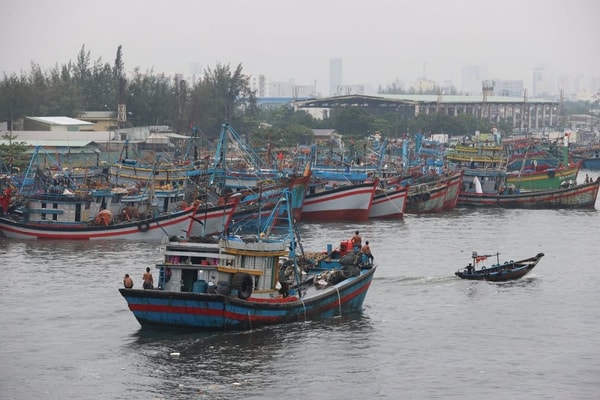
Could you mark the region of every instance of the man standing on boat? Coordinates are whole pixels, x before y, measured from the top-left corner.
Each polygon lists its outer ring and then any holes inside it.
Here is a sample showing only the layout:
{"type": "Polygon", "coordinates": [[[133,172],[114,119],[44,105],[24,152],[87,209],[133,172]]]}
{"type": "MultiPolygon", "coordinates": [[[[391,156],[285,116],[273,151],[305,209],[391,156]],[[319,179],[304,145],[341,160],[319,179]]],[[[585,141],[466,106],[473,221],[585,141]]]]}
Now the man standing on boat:
{"type": "Polygon", "coordinates": [[[351,241],[353,246],[353,250],[355,254],[359,252],[360,252],[362,245],[362,239],[360,235],[359,234],[359,230],[355,231],[355,235],[351,238],[351,241]]]}
{"type": "Polygon", "coordinates": [[[374,259],[374,258],[371,252],[369,244],[369,241],[366,241],[364,246],[362,246],[361,251],[362,253],[366,255],[369,260],[369,263],[372,264],[374,259]]]}
{"type": "Polygon", "coordinates": [[[469,274],[473,273],[475,269],[473,265],[470,263],[469,263],[466,268],[467,273],[469,274]]]}

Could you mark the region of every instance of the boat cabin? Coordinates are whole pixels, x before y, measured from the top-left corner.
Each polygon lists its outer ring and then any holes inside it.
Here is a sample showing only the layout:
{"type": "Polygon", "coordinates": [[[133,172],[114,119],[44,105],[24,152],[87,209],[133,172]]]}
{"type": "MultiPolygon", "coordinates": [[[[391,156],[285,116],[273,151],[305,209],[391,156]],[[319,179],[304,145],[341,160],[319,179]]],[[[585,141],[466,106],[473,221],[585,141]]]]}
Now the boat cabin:
{"type": "Polygon", "coordinates": [[[243,239],[239,237],[229,237],[225,239],[192,238],[186,239],[171,238],[165,249],[165,261],[156,265],[159,270],[158,288],[168,291],[177,292],[220,293],[233,293],[244,299],[251,295],[258,296],[268,296],[275,294],[280,260],[288,255],[288,249],[284,242],[271,242],[253,239],[243,239]]]}

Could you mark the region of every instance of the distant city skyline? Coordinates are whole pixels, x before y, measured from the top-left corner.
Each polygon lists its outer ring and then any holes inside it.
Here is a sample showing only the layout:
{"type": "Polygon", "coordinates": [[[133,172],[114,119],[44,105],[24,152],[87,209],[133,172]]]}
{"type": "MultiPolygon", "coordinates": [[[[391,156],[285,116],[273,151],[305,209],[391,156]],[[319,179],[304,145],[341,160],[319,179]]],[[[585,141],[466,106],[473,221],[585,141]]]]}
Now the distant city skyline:
{"type": "Polygon", "coordinates": [[[363,87],[368,91],[401,81],[407,88],[423,76],[441,84],[452,82],[457,88],[461,87],[461,70],[467,66],[486,66],[488,79],[521,80],[530,94],[539,89],[540,80],[534,90],[534,71],[543,65],[548,81],[561,85],[599,90],[600,58],[596,43],[600,35],[600,2],[588,0],[506,0],[500,4],[472,0],[431,0],[427,2],[376,0],[369,2],[355,0],[329,1],[305,0],[300,8],[278,0],[257,0],[251,3],[243,0],[193,2],[183,0],[155,1],[150,5],[134,1],[106,0],[100,4],[73,0],[46,2],[31,0],[7,0],[3,5],[0,22],[6,37],[0,43],[0,73],[10,74],[30,71],[33,62],[44,70],[75,61],[83,45],[90,52],[91,62],[114,63],[117,48],[122,45],[125,70],[193,76],[219,64],[242,65],[245,73],[258,77],[262,75],[272,82],[294,81],[296,85],[313,87],[324,96],[329,95],[331,58],[343,60],[343,86],[363,87]]]}
{"type": "MultiPolygon", "coordinates": [[[[430,91],[438,87],[444,92],[449,89],[448,84],[454,90],[467,95],[480,95],[482,91],[482,85],[484,81],[494,86],[494,95],[516,97],[523,97],[527,89],[527,97],[558,98],[561,94],[570,100],[583,100],[588,101],[597,99],[600,91],[600,77],[592,78],[586,82],[578,82],[570,77],[564,76],[557,78],[552,70],[544,67],[538,67],[531,71],[530,85],[528,89],[526,80],[514,79],[504,79],[500,77],[490,78],[486,65],[467,65],[461,71],[459,83],[448,80],[439,82],[427,79],[426,75],[418,78],[413,82],[408,83],[398,81],[394,82],[406,92],[410,89],[430,91]]],[[[322,97],[353,94],[365,94],[372,95],[376,94],[379,87],[369,82],[350,84],[343,80],[344,72],[343,59],[336,57],[332,57],[329,64],[329,82],[328,91],[324,93],[319,91],[316,83],[304,84],[293,78],[283,81],[271,81],[268,76],[260,75],[258,79],[252,73],[251,87],[256,90],[259,96],[274,97],[312,97],[317,95],[322,97]],[[259,88],[256,82],[261,82],[262,87],[267,87],[264,91],[259,88]]],[[[391,81],[388,85],[395,83],[391,81]]]]}

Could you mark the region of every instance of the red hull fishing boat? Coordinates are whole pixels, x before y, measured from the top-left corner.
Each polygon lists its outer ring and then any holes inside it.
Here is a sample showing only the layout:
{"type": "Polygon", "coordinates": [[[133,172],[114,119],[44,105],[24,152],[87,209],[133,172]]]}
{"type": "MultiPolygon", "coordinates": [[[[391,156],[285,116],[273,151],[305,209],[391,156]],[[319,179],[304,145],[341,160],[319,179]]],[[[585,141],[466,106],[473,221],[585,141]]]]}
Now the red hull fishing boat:
{"type": "Polygon", "coordinates": [[[7,238],[22,239],[56,239],[79,240],[132,240],[159,241],[168,236],[196,233],[214,234],[223,232],[229,223],[239,201],[238,197],[232,197],[226,204],[219,206],[202,206],[197,202],[187,205],[180,210],[167,212],[142,213],[135,216],[124,213],[115,217],[109,209],[104,209],[93,215],[89,215],[92,201],[89,197],[71,194],[28,195],[20,206],[0,217],[0,230],[7,238]]]}
{"type": "Polygon", "coordinates": [[[355,185],[350,185],[327,189],[321,191],[309,192],[306,196],[302,208],[302,221],[337,221],[341,220],[350,221],[367,221],[369,217],[370,208],[379,181],[376,178],[374,181],[355,185]]]}

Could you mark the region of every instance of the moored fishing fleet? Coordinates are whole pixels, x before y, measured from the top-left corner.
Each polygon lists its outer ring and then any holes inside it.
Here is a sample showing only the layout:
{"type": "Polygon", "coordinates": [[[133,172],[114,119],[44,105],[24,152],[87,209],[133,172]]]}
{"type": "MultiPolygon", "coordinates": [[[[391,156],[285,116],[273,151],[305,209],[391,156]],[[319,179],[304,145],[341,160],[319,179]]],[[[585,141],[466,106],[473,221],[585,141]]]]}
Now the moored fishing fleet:
{"type": "MultiPolygon", "coordinates": [[[[151,290],[127,287],[120,291],[140,325],[203,329],[245,329],[266,325],[330,316],[360,309],[376,268],[368,248],[341,240],[339,247],[307,253],[298,234],[297,223],[345,221],[354,223],[385,219],[401,219],[407,214],[467,212],[469,207],[489,207],[543,209],[595,208],[600,179],[577,177],[584,160],[593,159],[593,151],[569,152],[568,136],[552,151],[530,138],[500,140],[499,135],[478,135],[449,147],[417,137],[394,144],[385,139],[373,145],[371,157],[350,155],[334,159],[314,145],[309,152],[289,152],[286,160],[280,151],[277,165],[267,163],[246,145],[233,128],[225,123],[211,157],[190,157],[174,161],[158,158],[150,165],[128,157],[126,143],[123,156],[112,165],[78,175],[44,167],[39,157],[43,149],[35,148],[28,170],[21,176],[4,175],[0,181],[0,232],[9,239],[136,240],[163,242],[165,258],[157,265],[159,285],[151,290]],[[284,234],[274,235],[276,227],[284,227],[284,234]]],[[[489,269],[456,272],[459,278],[500,281],[519,278],[531,270],[542,255],[489,269]]]]}
{"type": "Polygon", "coordinates": [[[385,137],[374,142],[369,154],[352,152],[337,154],[314,146],[307,152],[289,152],[284,161],[281,150],[276,164],[269,164],[247,145],[230,125],[224,124],[212,156],[199,157],[188,147],[183,158],[172,161],[158,157],[152,165],[128,157],[129,144],[125,142],[121,157],[114,164],[90,173],[77,174],[48,169],[46,156],[42,159],[43,149],[36,147],[27,171],[21,176],[4,176],[2,180],[0,231],[8,238],[161,240],[165,235],[209,235],[228,232],[257,231],[285,188],[292,193],[292,214],[297,221],[340,221],[359,222],[371,219],[398,219],[407,214],[442,213],[465,207],[546,208],[594,208],[599,184],[587,176],[583,183],[578,183],[578,173],[584,161],[593,160],[594,146],[569,151],[568,134],[552,148],[528,137],[502,139],[499,134],[476,135],[451,146],[425,139],[418,133],[414,139],[393,143],[385,137]]]}

